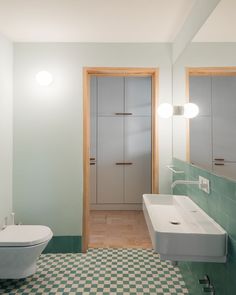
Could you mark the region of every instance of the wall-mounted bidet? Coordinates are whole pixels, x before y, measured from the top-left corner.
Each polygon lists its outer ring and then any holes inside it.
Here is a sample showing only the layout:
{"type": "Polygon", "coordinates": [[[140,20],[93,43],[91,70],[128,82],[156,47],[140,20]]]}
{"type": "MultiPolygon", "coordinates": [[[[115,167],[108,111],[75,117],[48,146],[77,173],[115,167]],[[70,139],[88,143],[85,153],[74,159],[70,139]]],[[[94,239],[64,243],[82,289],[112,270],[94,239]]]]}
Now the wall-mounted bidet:
{"type": "Polygon", "coordinates": [[[18,279],[28,277],[36,272],[36,263],[37,259],[45,248],[53,235],[51,229],[45,226],[35,225],[9,225],[0,231],[0,279],[18,279]]]}

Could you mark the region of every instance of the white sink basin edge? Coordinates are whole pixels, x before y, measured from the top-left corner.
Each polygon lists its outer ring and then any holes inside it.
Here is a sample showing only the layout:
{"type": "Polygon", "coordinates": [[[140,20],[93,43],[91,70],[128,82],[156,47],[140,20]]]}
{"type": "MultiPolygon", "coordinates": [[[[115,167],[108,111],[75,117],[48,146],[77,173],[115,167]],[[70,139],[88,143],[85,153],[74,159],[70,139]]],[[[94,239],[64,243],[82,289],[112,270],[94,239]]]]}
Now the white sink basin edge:
{"type": "Polygon", "coordinates": [[[187,196],[173,195],[145,194],[143,197],[143,210],[145,218],[149,231],[155,252],[159,253],[161,259],[165,260],[182,261],[217,262],[222,263],[227,261],[227,234],[225,230],[210,217],[187,196]]]}

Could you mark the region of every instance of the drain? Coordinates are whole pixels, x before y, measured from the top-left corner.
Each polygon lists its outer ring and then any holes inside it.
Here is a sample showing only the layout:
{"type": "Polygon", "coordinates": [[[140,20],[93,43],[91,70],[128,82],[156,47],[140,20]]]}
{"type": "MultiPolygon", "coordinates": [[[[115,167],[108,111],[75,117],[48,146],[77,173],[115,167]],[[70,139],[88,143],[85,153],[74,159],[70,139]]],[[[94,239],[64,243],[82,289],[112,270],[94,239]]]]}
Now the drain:
{"type": "Polygon", "coordinates": [[[171,224],[175,225],[179,225],[181,223],[177,221],[170,221],[171,224]]]}

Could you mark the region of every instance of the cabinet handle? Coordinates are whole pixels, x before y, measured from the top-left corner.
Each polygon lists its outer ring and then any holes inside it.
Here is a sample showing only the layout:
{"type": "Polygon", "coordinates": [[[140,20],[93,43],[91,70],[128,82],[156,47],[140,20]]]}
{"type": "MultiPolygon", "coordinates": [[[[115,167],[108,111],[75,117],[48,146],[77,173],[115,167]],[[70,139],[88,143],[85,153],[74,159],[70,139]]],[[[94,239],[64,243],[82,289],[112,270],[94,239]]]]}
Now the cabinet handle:
{"type": "Polygon", "coordinates": [[[97,160],[93,157],[89,159],[91,160],[89,161],[93,161],[97,160]]]}
{"type": "Polygon", "coordinates": [[[119,113],[115,113],[115,115],[132,115],[134,113],[128,113],[122,112],[124,113],[120,112],[121,113],[117,112],[119,113]]]}
{"type": "Polygon", "coordinates": [[[214,165],[219,166],[223,166],[225,164],[223,163],[214,163],[214,165]]]}
{"type": "Polygon", "coordinates": [[[97,163],[90,163],[90,165],[95,165],[97,163]]]}
{"type": "Polygon", "coordinates": [[[224,158],[216,158],[213,160],[218,161],[224,161],[224,158]]]}
{"type": "Polygon", "coordinates": [[[116,165],[132,165],[134,163],[128,162],[117,162],[116,165]]]}

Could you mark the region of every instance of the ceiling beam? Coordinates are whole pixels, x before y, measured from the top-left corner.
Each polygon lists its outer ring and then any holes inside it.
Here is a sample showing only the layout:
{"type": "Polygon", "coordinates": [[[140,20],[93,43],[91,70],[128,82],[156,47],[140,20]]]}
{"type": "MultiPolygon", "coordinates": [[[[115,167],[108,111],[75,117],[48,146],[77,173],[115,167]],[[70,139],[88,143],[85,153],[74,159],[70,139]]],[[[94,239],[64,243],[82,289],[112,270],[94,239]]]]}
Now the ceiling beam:
{"type": "Polygon", "coordinates": [[[196,0],[185,22],[180,31],[176,37],[172,45],[172,57],[173,63],[174,63],[192,40],[196,34],[205,22],[216,7],[221,0],[196,0]]]}

